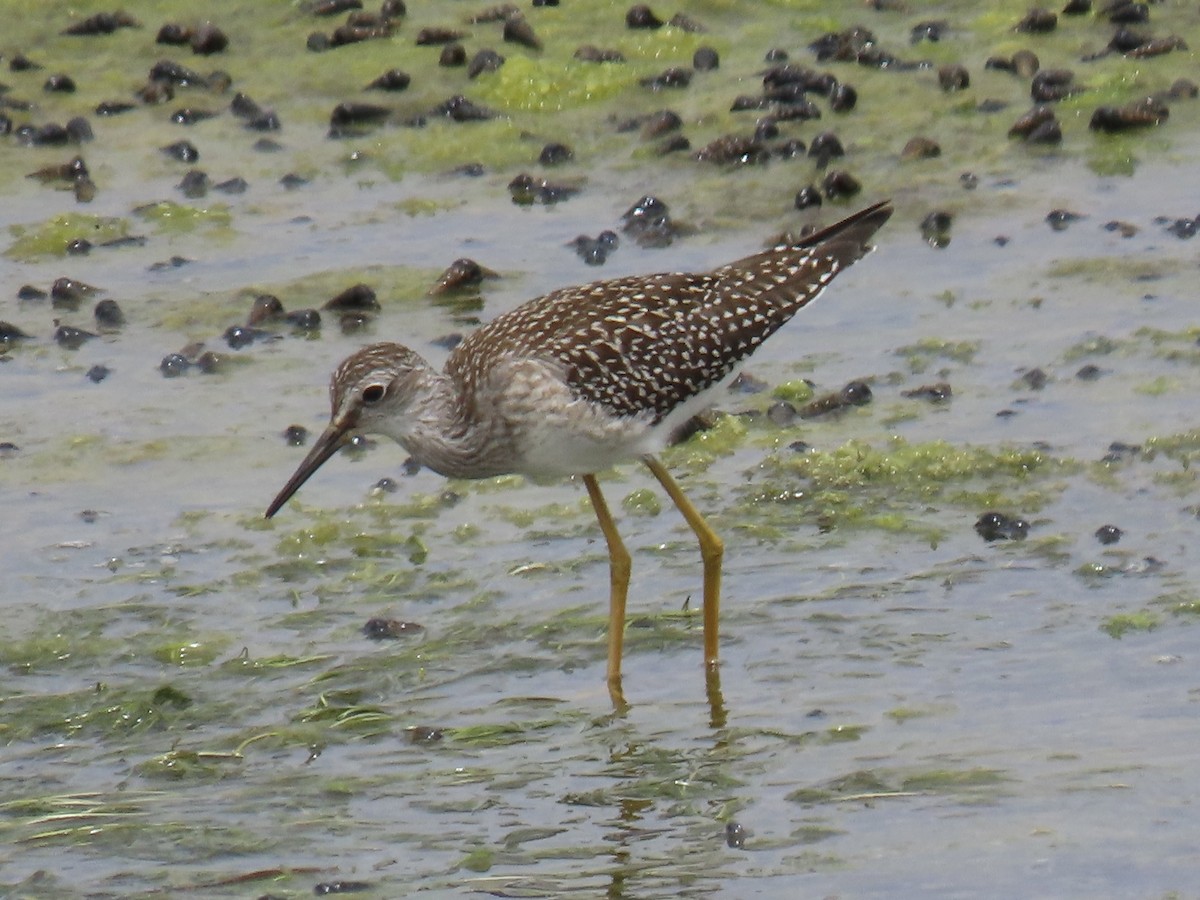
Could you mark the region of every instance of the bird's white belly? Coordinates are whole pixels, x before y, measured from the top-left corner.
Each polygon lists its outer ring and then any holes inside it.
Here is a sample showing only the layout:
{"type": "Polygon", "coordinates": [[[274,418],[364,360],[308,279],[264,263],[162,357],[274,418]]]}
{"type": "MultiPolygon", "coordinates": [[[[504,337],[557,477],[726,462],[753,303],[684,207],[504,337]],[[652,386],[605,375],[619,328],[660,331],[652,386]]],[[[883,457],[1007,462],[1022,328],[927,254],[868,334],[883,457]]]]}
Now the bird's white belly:
{"type": "Polygon", "coordinates": [[[712,404],[714,395],[732,376],[680,404],[656,424],[651,413],[628,417],[615,417],[604,407],[572,396],[568,387],[555,377],[531,367],[531,371],[512,375],[502,396],[497,398],[497,412],[511,424],[516,452],[512,470],[538,479],[601,472],[617,464],[661,451],[677,429],[693,416],[712,404]]]}

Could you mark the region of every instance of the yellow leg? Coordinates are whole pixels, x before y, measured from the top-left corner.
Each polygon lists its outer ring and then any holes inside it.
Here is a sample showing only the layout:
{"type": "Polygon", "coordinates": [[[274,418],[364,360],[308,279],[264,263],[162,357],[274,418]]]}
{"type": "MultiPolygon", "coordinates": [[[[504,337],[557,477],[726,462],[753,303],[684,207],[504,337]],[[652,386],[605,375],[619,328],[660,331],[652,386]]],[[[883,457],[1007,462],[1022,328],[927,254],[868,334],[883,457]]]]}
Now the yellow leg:
{"type": "Polygon", "coordinates": [[[621,668],[627,597],[631,570],[631,558],[620,536],[595,476],[591,474],[584,474],[583,479],[608,548],[610,563],[610,604],[607,678],[614,705],[625,705],[621,689],[621,668]]]}
{"type": "Polygon", "coordinates": [[[722,539],[717,535],[690,501],[661,462],[653,456],[644,456],[643,461],[661,484],[697,537],[703,562],[703,616],[705,665],[710,668],[716,667],[718,658],[718,646],[721,569],[724,546],[722,539]]]}

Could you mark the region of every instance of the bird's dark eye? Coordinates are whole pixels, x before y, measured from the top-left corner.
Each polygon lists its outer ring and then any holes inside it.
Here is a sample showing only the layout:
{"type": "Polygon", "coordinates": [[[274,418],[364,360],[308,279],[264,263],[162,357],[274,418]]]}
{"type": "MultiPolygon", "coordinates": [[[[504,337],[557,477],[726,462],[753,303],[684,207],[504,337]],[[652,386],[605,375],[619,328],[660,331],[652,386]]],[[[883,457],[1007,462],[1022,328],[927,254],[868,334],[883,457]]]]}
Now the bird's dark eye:
{"type": "Polygon", "coordinates": [[[365,388],[362,393],[362,397],[365,403],[372,404],[378,402],[383,399],[386,393],[386,386],[379,384],[372,384],[365,388]]]}

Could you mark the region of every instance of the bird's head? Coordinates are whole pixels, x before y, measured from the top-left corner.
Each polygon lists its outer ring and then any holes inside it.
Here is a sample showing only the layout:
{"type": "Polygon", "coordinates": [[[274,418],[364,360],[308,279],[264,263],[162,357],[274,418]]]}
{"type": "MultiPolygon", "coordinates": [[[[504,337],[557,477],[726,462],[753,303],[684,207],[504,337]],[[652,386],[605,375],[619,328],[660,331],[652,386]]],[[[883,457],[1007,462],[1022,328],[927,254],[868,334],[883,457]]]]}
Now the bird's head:
{"type": "Polygon", "coordinates": [[[329,423],[291,477],[267,509],[265,516],[270,519],[319,467],[357,432],[383,434],[401,440],[405,430],[406,413],[415,396],[418,379],[429,367],[419,355],[403,345],[392,343],[378,343],[364,347],[345,359],[332,374],[330,385],[331,415],[329,423]]]}

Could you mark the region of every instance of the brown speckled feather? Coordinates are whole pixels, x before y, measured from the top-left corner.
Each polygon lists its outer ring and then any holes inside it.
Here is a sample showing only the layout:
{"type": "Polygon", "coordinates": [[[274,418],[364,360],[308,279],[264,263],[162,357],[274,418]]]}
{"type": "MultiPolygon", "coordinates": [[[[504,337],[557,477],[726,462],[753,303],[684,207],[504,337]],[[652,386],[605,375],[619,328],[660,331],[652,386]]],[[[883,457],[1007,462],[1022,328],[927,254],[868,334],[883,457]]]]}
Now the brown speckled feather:
{"type": "Polygon", "coordinates": [[[600,405],[617,417],[652,413],[656,422],[682,402],[717,383],[791,317],[820,294],[836,274],[869,252],[868,239],[892,213],[889,204],[878,204],[793,244],[781,245],[701,274],[678,273],[628,277],[558,290],[528,302],[473,333],[451,353],[445,371],[468,401],[496,363],[511,356],[540,358],[565,367],[565,379],[575,396],[600,405]]]}

